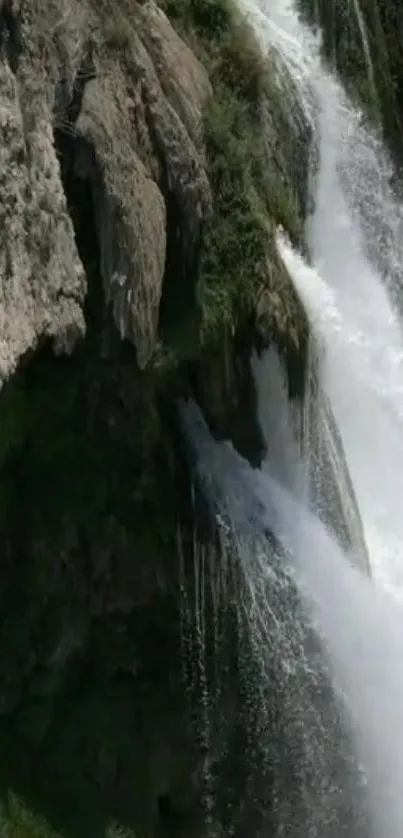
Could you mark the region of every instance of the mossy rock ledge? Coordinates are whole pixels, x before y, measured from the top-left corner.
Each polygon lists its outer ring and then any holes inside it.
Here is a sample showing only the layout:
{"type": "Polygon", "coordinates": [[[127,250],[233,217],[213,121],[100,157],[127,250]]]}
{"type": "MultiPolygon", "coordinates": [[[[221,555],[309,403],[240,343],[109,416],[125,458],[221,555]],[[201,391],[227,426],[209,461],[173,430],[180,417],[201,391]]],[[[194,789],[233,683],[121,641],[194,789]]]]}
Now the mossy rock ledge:
{"type": "MultiPolygon", "coordinates": [[[[183,587],[193,590],[194,562],[210,549],[208,527],[203,527],[196,559],[193,546],[194,514],[187,467],[175,425],[175,397],[193,394],[201,404],[216,435],[230,437],[241,453],[258,464],[263,446],[256,415],[250,356],[253,348],[276,342],[286,362],[291,397],[298,398],[303,388],[308,336],[306,317],[274,245],[278,223],[302,245],[309,131],[273,55],[262,58],[251,31],[230,0],[163,0],[155,2],[88,0],[1,0],[0,5],[0,540],[0,831],[2,838],[139,838],[204,835],[205,755],[188,709],[204,710],[183,686],[183,587]]],[[[237,715],[236,660],[217,709],[219,719],[211,746],[219,765],[225,717],[228,730],[237,715]]],[[[190,670],[197,671],[197,655],[188,653],[190,670]]]]}

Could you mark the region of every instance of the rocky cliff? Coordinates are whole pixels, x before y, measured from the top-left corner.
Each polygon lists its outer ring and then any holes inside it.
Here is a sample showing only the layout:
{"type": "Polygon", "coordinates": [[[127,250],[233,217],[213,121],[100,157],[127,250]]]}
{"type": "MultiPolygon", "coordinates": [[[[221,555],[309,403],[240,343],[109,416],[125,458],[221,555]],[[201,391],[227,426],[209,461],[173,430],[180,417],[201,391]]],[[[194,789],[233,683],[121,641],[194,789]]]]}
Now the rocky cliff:
{"type": "MultiPolygon", "coordinates": [[[[249,361],[252,349],[274,341],[284,356],[292,399],[303,391],[308,333],[305,316],[274,246],[275,226],[280,223],[294,241],[302,243],[309,134],[291,83],[286,84],[274,52],[263,58],[247,25],[229,0],[163,0],[159,2],[85,0],[1,0],[0,5],[0,498],[1,569],[0,576],[0,822],[3,836],[86,838],[203,835],[206,749],[199,737],[203,706],[186,684],[200,682],[199,657],[192,652],[195,569],[213,549],[214,539],[199,500],[196,524],[188,472],[173,418],[176,396],[195,395],[217,435],[230,437],[243,456],[258,464],[263,450],[249,361]]],[[[224,741],[233,743],[221,766],[235,815],[242,822],[242,726],[235,724],[243,699],[237,676],[232,609],[226,606],[222,647],[229,673],[211,746],[219,766],[224,741]]]]}

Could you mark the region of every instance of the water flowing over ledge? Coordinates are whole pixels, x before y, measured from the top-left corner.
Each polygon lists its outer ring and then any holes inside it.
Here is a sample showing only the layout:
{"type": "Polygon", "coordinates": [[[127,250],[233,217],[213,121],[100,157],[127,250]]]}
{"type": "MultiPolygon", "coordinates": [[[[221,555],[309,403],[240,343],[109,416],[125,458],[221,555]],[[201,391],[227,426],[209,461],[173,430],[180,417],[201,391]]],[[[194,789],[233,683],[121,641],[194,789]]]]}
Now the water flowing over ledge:
{"type": "MultiPolygon", "coordinates": [[[[320,38],[302,24],[287,0],[244,0],[257,35],[229,0],[54,0],[0,1],[0,132],[3,136],[0,194],[0,360],[0,527],[1,539],[0,835],[81,838],[388,838],[399,830],[400,736],[399,611],[370,581],[369,552],[374,580],[397,590],[401,565],[400,342],[401,209],[388,155],[331,71],[322,69],[320,38]],[[185,398],[179,429],[175,403],[185,398]]],[[[365,54],[368,2],[349,0],[365,54]]]]}
{"type": "MultiPolygon", "coordinates": [[[[351,105],[338,80],[321,66],[317,41],[299,21],[292,4],[246,0],[243,4],[265,49],[275,45],[291,72],[314,130],[318,151],[312,173],[312,212],[306,228],[310,265],[279,231],[277,248],[307,309],[313,335],[313,373],[327,452],[335,473],[344,447],[348,463],[338,497],[345,500],[349,486],[358,503],[364,531],[356,536],[368,545],[374,582],[358,571],[350,551],[337,544],[325,525],[338,529],[326,517],[326,504],[331,509],[322,462],[316,470],[320,484],[314,484],[309,442],[318,445],[318,421],[306,435],[306,424],[288,400],[279,361],[270,349],[266,371],[254,358],[254,371],[260,397],[259,416],[269,447],[261,471],[251,469],[228,443],[215,443],[194,404],[182,404],[180,410],[185,435],[196,459],[196,472],[220,528],[235,551],[252,602],[250,627],[262,661],[273,646],[291,668],[299,661],[305,674],[312,668],[317,677],[325,660],[328,664],[333,693],[326,692],[324,706],[343,706],[344,731],[357,756],[352,786],[335,779],[341,795],[355,799],[359,809],[323,822],[324,814],[332,804],[326,782],[318,798],[309,800],[316,815],[301,814],[304,834],[340,836],[366,834],[378,838],[400,838],[403,826],[401,791],[403,780],[403,677],[399,663],[403,656],[401,597],[403,588],[403,527],[401,511],[403,484],[403,344],[401,320],[402,262],[402,206],[390,187],[393,166],[376,132],[369,130],[361,113],[351,105]],[[278,595],[280,589],[290,591],[295,585],[305,617],[278,595]],[[361,811],[360,765],[367,781],[364,810],[370,813],[370,824],[361,811]],[[300,631],[305,619],[314,630],[320,649],[300,631]],[[284,609],[289,612],[285,628],[282,622],[284,609]]],[[[310,729],[317,750],[316,778],[327,776],[332,762],[328,750],[320,751],[319,741],[329,743],[336,730],[316,725],[314,689],[310,705],[302,688],[298,710],[305,730],[310,729]]],[[[300,742],[306,768],[300,787],[301,798],[310,798],[316,762],[300,742]]],[[[366,44],[359,4],[355,5],[365,49],[366,44]]],[[[283,824],[287,830],[287,814],[282,810],[283,824]]],[[[373,70],[367,50],[368,73],[373,70]]],[[[286,693],[284,674],[280,690],[286,693]]]]}
{"type": "MultiPolygon", "coordinates": [[[[403,610],[367,577],[359,571],[301,499],[280,484],[268,471],[253,470],[228,443],[215,443],[197,407],[192,402],[179,405],[182,426],[195,463],[197,478],[212,507],[224,539],[234,550],[232,561],[240,562],[246,593],[239,601],[248,607],[249,627],[261,665],[261,677],[264,684],[269,672],[277,671],[282,711],[290,726],[287,733],[283,722],[281,747],[300,772],[298,793],[308,808],[292,806],[287,812],[278,789],[278,814],[283,827],[296,828],[295,817],[311,835],[369,835],[392,838],[400,837],[403,814],[400,791],[403,780],[403,674],[396,664],[403,655],[401,628],[403,610]],[[289,706],[287,696],[291,687],[290,672],[298,684],[298,702],[289,706]],[[356,765],[348,745],[348,730],[360,761],[356,765]],[[368,794],[371,827],[366,818],[362,795],[368,794]],[[341,794],[347,808],[340,811],[332,794],[341,794]],[[326,686],[326,660],[333,688],[326,686]],[[304,610],[295,603],[295,585],[304,610]],[[292,724],[300,724],[298,740],[292,724]],[[309,624],[320,644],[310,637],[309,624]],[[341,702],[345,714],[338,716],[341,702]],[[331,775],[336,783],[332,791],[331,775]]],[[[299,465],[296,459],[293,485],[301,490],[299,465]]],[[[284,465],[291,465],[289,448],[284,450],[284,465]]],[[[269,749],[269,740],[260,743],[269,749]]],[[[262,702],[261,712],[268,711],[262,702]]]]}
{"type": "Polygon", "coordinates": [[[280,233],[278,248],[310,317],[313,335],[318,347],[319,387],[334,416],[363,522],[365,536],[375,576],[397,594],[403,580],[403,527],[400,504],[403,488],[403,340],[401,320],[402,278],[403,207],[392,191],[393,166],[379,136],[365,125],[362,113],[351,105],[339,81],[321,65],[318,38],[299,20],[293,4],[285,0],[270,4],[262,0],[248,0],[245,7],[266,49],[273,41],[292,70],[304,101],[313,113],[318,151],[312,175],[312,212],[307,220],[306,233],[311,265],[307,265],[280,233]]]}

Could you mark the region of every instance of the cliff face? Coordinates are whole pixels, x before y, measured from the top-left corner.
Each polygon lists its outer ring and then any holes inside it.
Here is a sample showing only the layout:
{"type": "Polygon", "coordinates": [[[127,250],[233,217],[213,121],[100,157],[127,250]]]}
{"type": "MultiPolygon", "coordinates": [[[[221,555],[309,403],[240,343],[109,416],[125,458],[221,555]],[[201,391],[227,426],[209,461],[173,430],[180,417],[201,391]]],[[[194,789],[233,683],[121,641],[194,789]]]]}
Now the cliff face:
{"type": "MultiPolygon", "coordinates": [[[[2,132],[0,190],[0,377],[0,532],[2,551],[0,598],[0,783],[2,828],[18,838],[51,835],[52,829],[72,838],[119,835],[142,836],[203,834],[204,756],[199,734],[202,711],[197,694],[186,705],[187,683],[200,679],[193,651],[187,665],[193,675],[183,680],[183,587],[194,590],[193,514],[188,476],[172,420],[175,396],[193,393],[199,399],[217,433],[229,435],[243,453],[258,463],[263,446],[255,414],[249,359],[252,346],[275,338],[286,358],[293,394],[301,389],[307,334],[305,317],[273,245],[277,221],[298,241],[302,234],[305,188],[286,163],[289,150],[298,147],[301,172],[310,134],[294,101],[293,117],[278,78],[274,54],[265,64],[249,30],[228,3],[164,3],[118,3],[35,0],[28,4],[2,0],[0,17],[0,123],[2,132]]],[[[235,719],[240,700],[234,660],[219,718],[235,719]]],[[[227,768],[226,789],[236,789],[240,774],[227,768]]],[[[225,732],[211,742],[218,766],[225,732]]],[[[192,645],[193,620],[188,616],[187,640],[192,645]]],[[[232,734],[233,759],[241,731],[232,734]]],[[[202,541],[209,539],[209,528],[202,524],[202,541]]]]}
{"type": "MultiPolygon", "coordinates": [[[[0,116],[1,146],[0,225],[1,290],[0,319],[1,329],[0,374],[2,382],[13,372],[21,356],[36,346],[41,337],[54,337],[56,347],[68,349],[84,330],[82,307],[85,291],[85,274],[77,251],[71,219],[67,211],[52,130],[52,116],[43,81],[34,79],[29,58],[18,70],[18,79],[12,68],[19,62],[18,45],[12,43],[12,27],[1,21],[2,40],[6,42],[11,61],[3,60],[0,66],[1,111],[0,116]]],[[[3,20],[7,12],[3,7],[3,20]]]]}
{"type": "Polygon", "coordinates": [[[131,339],[136,347],[139,366],[143,367],[152,353],[155,342],[164,275],[167,240],[167,210],[163,191],[176,203],[189,261],[200,236],[200,226],[211,205],[210,188],[197,146],[202,107],[210,88],[206,72],[169,26],[165,17],[155,6],[134,7],[131,23],[119,9],[112,18],[81,3],[37,3],[23,14],[16,4],[3,4],[2,121],[4,158],[2,199],[4,248],[4,295],[2,320],[11,331],[17,319],[22,330],[18,337],[4,333],[10,359],[5,377],[22,355],[44,337],[83,332],[82,306],[85,292],[85,260],[90,259],[78,237],[78,227],[85,227],[82,196],[65,196],[64,190],[74,189],[74,182],[84,183],[91,194],[105,301],[111,305],[119,335],[131,339]],[[170,81],[167,96],[162,85],[168,77],[170,81]],[[141,31],[146,32],[148,40],[141,41],[141,31]],[[158,66],[152,59],[158,53],[158,66]]]}
{"type": "MultiPolygon", "coordinates": [[[[264,61],[246,24],[227,0],[161,0],[161,4],[120,0],[114,7],[102,0],[1,0],[0,5],[0,126],[2,131],[0,186],[0,531],[2,550],[0,583],[0,824],[14,838],[52,835],[52,828],[66,837],[204,835],[206,747],[199,735],[204,710],[199,696],[184,686],[200,681],[200,638],[194,618],[195,569],[214,548],[204,508],[194,510],[187,469],[173,420],[175,398],[192,393],[199,400],[216,434],[230,437],[241,453],[257,464],[263,452],[249,362],[252,348],[275,341],[285,358],[292,398],[303,390],[308,333],[305,316],[273,243],[278,222],[301,243],[305,208],[309,133],[290,82],[286,85],[274,52],[264,61]],[[289,167],[289,155],[296,154],[297,166],[289,167]]],[[[210,743],[218,776],[225,776],[221,829],[225,832],[228,795],[239,829],[257,806],[243,810],[242,689],[237,673],[233,609],[226,603],[221,652],[227,671],[210,743]]]]}

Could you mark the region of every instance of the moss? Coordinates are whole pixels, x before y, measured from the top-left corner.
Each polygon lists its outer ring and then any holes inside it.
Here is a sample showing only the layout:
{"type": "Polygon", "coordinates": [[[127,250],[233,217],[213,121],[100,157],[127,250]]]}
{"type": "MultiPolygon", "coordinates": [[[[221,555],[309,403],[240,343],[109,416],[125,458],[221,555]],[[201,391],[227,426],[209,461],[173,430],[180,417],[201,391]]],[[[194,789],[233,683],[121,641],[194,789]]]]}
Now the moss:
{"type": "Polygon", "coordinates": [[[61,838],[60,834],[55,832],[46,820],[32,811],[21,798],[10,792],[0,803],[0,833],[3,838],[61,838]]]}
{"type": "Polygon", "coordinates": [[[291,290],[282,283],[281,318],[276,317],[280,306],[272,307],[270,293],[275,287],[281,272],[275,246],[274,235],[277,224],[283,226],[294,240],[302,240],[303,216],[300,200],[291,178],[278,169],[278,149],[268,150],[268,126],[261,117],[266,104],[273,118],[275,133],[279,116],[284,108],[284,94],[277,82],[274,60],[264,58],[252,30],[232,0],[160,0],[160,4],[209,69],[214,96],[206,105],[204,116],[204,136],[207,158],[207,169],[214,196],[214,212],[204,232],[200,263],[199,302],[201,311],[200,326],[201,347],[222,344],[224,334],[231,338],[256,316],[259,307],[259,320],[262,324],[263,300],[267,303],[265,333],[280,342],[278,332],[285,341],[287,330],[296,334],[306,329],[301,320],[301,308],[291,290]]]}
{"type": "Polygon", "coordinates": [[[231,23],[232,17],[232,7],[231,0],[186,0],[160,0],[159,4],[174,23],[180,26],[188,33],[190,28],[196,29],[198,37],[207,42],[217,39],[226,34],[231,23]]]}
{"type": "MultiPolygon", "coordinates": [[[[255,316],[264,327],[263,332],[279,343],[285,343],[287,331],[299,334],[305,331],[301,309],[296,313],[295,300],[291,287],[281,282],[282,300],[271,309],[270,300],[280,275],[274,237],[276,227],[279,223],[299,245],[302,241],[304,211],[300,170],[294,171],[289,162],[301,153],[297,139],[289,148],[289,135],[294,131],[284,114],[284,86],[278,79],[275,56],[263,56],[253,31],[233,0],[158,0],[160,6],[207,69],[214,94],[211,101],[206,102],[203,122],[208,174],[213,194],[213,214],[205,226],[197,268],[197,302],[191,290],[195,285],[195,277],[185,277],[188,300],[182,282],[171,307],[163,307],[160,319],[160,345],[155,352],[165,369],[181,362],[197,359],[207,346],[220,342],[224,334],[230,337],[242,329],[255,316]],[[263,301],[267,302],[266,321],[263,325],[263,301]],[[183,318],[179,314],[179,308],[186,309],[183,318]],[[278,319],[281,301],[284,305],[278,319]]],[[[96,12],[103,18],[104,44],[130,65],[131,42],[136,26],[136,4],[124,0],[112,16],[103,0],[96,12]]],[[[176,281],[179,267],[174,266],[176,281]]]]}
{"type": "Polygon", "coordinates": [[[251,316],[256,300],[256,287],[260,276],[265,273],[266,248],[267,232],[263,223],[263,206],[254,197],[252,169],[257,165],[260,152],[259,137],[245,130],[244,115],[239,110],[235,99],[229,100],[225,94],[216,91],[216,97],[210,104],[206,113],[205,136],[210,178],[215,196],[214,213],[205,233],[201,262],[200,297],[203,311],[202,336],[203,340],[216,336],[221,329],[232,332],[251,316]]]}

